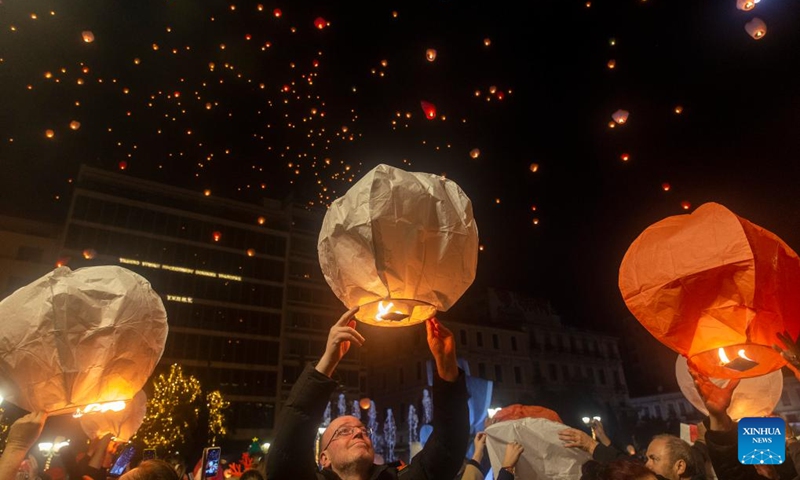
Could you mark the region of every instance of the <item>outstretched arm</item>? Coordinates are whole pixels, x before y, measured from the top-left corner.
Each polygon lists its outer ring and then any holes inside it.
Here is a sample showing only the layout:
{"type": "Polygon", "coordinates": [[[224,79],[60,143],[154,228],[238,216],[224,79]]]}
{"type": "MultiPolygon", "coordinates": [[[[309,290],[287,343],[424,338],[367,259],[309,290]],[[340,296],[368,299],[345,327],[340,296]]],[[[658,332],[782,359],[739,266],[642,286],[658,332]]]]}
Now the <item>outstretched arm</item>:
{"type": "Polygon", "coordinates": [[[356,324],[354,316],[360,307],[354,307],[343,314],[330,330],[326,345],[326,349],[316,367],[317,371],[329,377],[330,378],[344,355],[349,351],[352,341],[362,347],[365,339],[355,328],[356,324]]]}
{"type": "Polygon", "coordinates": [[[29,450],[39,437],[47,417],[47,414],[42,412],[34,412],[20,418],[12,424],[9,433],[5,450],[0,458],[0,480],[15,480],[17,471],[25,458],[29,450]]]}

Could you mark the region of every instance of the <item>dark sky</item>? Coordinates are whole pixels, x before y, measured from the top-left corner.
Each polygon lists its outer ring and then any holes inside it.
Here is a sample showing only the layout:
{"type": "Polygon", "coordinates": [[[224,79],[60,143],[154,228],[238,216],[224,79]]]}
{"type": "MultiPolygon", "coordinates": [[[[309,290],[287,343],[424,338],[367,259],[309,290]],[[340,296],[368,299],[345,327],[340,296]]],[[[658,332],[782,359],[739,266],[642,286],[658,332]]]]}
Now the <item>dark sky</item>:
{"type": "Polygon", "coordinates": [[[795,1],[763,0],[750,12],[736,10],[736,1],[623,0],[545,0],[526,2],[427,1],[379,2],[261,2],[237,0],[103,0],[1,0],[0,5],[0,212],[59,221],[66,213],[73,179],[82,163],[237,200],[257,202],[262,196],[293,199],[318,208],[342,194],[350,183],[379,163],[449,176],[472,198],[483,244],[476,286],[495,285],[549,298],[568,323],[610,329],[627,313],[617,287],[618,266],[627,247],[645,227],[667,216],[686,213],[680,202],[696,207],[712,200],[777,234],[795,249],[800,245],[800,213],[797,189],[800,153],[800,85],[797,81],[800,11],[795,1]],[[757,15],[767,23],[769,33],[757,42],[746,33],[743,25],[757,15]],[[611,114],[620,108],[631,112],[627,123],[610,129],[611,114]],[[436,104],[438,118],[425,120],[420,101],[436,104]],[[435,62],[425,60],[427,48],[438,50],[435,62]],[[95,35],[92,44],[81,40],[86,29],[95,35]],[[321,30],[313,24],[318,16],[330,24],[321,30]]]}

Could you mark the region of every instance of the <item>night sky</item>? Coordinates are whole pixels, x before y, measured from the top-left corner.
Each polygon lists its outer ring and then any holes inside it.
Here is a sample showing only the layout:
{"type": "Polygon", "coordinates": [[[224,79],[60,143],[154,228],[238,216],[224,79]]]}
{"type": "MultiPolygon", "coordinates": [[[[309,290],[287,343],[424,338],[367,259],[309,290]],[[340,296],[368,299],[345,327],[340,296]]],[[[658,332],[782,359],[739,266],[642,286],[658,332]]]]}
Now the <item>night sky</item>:
{"type": "Polygon", "coordinates": [[[257,203],[261,197],[286,198],[321,209],[376,164],[385,163],[409,170],[444,174],[459,184],[472,200],[483,246],[475,288],[491,285],[549,298],[568,324],[613,329],[627,313],[617,287],[618,266],[626,249],[643,228],[667,216],[685,213],[712,200],[783,238],[792,248],[800,248],[800,196],[797,188],[800,158],[799,3],[786,0],[762,0],[751,12],[736,9],[736,0],[539,0],[528,2],[422,1],[384,2],[301,2],[189,0],[0,0],[0,213],[63,222],[80,163],[228,198],[257,203]],[[743,26],[757,16],[769,27],[763,39],[753,40],[743,26]],[[628,122],[610,127],[613,112],[628,110],[628,122]],[[436,114],[426,119],[422,101],[435,105],[436,114]],[[427,49],[436,49],[435,61],[426,59],[427,49]],[[91,32],[95,40],[85,43],[83,32],[91,32]]]}

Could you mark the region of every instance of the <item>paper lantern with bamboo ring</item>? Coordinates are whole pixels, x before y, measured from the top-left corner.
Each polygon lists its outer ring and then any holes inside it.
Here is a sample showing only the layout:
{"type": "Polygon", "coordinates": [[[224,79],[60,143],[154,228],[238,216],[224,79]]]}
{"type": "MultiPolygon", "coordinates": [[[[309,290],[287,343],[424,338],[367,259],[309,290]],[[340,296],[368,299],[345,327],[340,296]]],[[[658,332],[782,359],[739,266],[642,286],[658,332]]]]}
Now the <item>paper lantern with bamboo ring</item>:
{"type": "Polygon", "coordinates": [[[146,413],[147,396],[144,392],[140,391],[130,401],[125,403],[123,409],[110,409],[103,411],[82,414],[79,419],[81,427],[89,439],[99,439],[109,433],[114,437],[116,441],[127,442],[138,430],[142,424],[146,413]]]}
{"type": "Polygon", "coordinates": [[[43,411],[51,415],[102,410],[106,404],[129,401],[145,384],[162,355],[168,331],[166,312],[160,297],[152,289],[148,281],[132,271],[116,266],[95,266],[72,271],[67,267],[60,267],[28,285],[17,290],[0,303],[0,317],[3,323],[0,333],[0,389],[8,401],[28,411],[43,411]]]}
{"type": "Polygon", "coordinates": [[[619,272],[619,287],[627,307],[647,330],[668,347],[692,360],[703,373],[712,378],[743,378],[759,376],[779,369],[787,363],[771,346],[777,341],[776,333],[786,331],[795,339],[800,331],[800,260],[795,252],[774,234],[736,215],[719,203],[706,203],[690,214],[671,216],[648,227],[631,245],[623,258],[619,272]]]}
{"type": "Polygon", "coordinates": [[[437,311],[447,311],[474,281],[477,266],[478,230],[473,215],[471,201],[455,182],[438,175],[409,172],[386,165],[378,165],[350,188],[346,194],[332,203],[324,219],[318,241],[319,262],[326,280],[336,295],[348,308],[361,306],[355,318],[365,323],[389,327],[400,327],[420,323],[435,315],[437,311]]]}

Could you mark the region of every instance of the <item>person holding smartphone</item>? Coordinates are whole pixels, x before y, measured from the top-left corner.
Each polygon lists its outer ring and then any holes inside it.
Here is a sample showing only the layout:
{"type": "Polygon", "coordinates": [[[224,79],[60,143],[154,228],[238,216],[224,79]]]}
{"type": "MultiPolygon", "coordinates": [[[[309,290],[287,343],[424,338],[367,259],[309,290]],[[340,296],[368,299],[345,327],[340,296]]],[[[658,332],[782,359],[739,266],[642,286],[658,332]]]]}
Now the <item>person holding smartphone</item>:
{"type": "Polygon", "coordinates": [[[388,480],[400,478],[407,480],[430,479],[453,479],[459,471],[469,440],[468,394],[463,371],[457,366],[454,335],[435,318],[426,321],[428,345],[435,360],[438,376],[433,383],[435,411],[433,432],[421,452],[401,471],[392,466],[374,464],[375,455],[368,430],[361,421],[352,416],[344,415],[333,420],[322,435],[319,444],[319,456],[315,462],[313,442],[326,405],[337,384],[331,377],[338,364],[353,344],[362,346],[366,339],[356,330],[355,307],[344,314],[330,329],[325,352],[316,366],[307,366],[293,387],[278,421],[275,439],[270,448],[266,464],[268,480],[321,480],[332,479],[355,480],[388,480]],[[322,467],[322,471],[317,470],[317,460],[322,467]]]}

